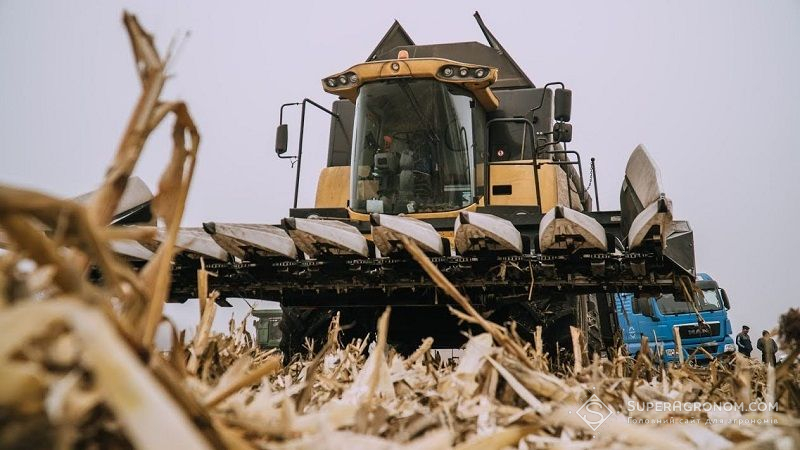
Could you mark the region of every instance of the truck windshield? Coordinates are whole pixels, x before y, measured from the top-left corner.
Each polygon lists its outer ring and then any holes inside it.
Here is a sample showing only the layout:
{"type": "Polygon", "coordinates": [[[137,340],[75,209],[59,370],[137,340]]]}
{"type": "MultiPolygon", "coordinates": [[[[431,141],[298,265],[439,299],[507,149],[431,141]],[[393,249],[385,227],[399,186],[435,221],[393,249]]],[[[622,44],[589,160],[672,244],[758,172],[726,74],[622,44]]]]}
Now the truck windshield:
{"type": "MultiPolygon", "coordinates": [[[[668,315],[695,312],[690,303],[685,301],[676,301],[673,294],[662,294],[657,300],[657,304],[662,313],[668,315]]],[[[701,311],[714,311],[721,310],[723,306],[722,301],[716,289],[702,290],[703,295],[698,297],[698,309],[701,311]]]]}
{"type": "Polygon", "coordinates": [[[475,157],[482,154],[485,113],[466,90],[429,79],[411,79],[403,78],[366,84],[360,90],[356,105],[354,137],[353,141],[350,207],[359,212],[380,212],[389,214],[444,211],[459,209],[471,204],[475,196],[475,157]]]}

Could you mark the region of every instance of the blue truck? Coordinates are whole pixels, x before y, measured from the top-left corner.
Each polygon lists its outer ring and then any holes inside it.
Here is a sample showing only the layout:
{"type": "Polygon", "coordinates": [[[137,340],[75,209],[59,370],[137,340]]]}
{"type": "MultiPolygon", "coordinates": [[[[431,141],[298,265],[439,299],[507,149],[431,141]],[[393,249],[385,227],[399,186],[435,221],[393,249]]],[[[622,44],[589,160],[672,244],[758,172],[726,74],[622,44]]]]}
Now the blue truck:
{"type": "Polygon", "coordinates": [[[697,314],[690,303],[682,300],[676,300],[673,294],[662,294],[657,297],[637,297],[628,293],[615,294],[617,317],[624,343],[631,355],[636,355],[640,352],[642,334],[647,336],[652,354],[660,356],[664,362],[678,361],[673,329],[677,328],[682,344],[685,361],[691,359],[699,363],[708,362],[709,358],[707,354],[696,349],[700,346],[715,358],[727,353],[735,352],[736,347],[731,337],[732,329],[727,313],[730,308],[727,294],[709,274],[701,273],[697,277],[697,285],[704,295],[696,297],[698,309],[706,326],[701,326],[698,322],[697,314]]]}

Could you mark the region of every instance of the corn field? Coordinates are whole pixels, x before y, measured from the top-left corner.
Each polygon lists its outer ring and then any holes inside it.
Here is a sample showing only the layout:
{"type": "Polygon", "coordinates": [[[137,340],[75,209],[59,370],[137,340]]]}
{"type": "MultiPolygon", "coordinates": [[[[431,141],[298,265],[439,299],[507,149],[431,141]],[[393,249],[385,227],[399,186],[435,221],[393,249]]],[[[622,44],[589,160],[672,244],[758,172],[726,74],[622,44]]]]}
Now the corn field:
{"type": "Polygon", "coordinates": [[[433,341],[426,338],[410,356],[402,356],[387,344],[390,308],[379,319],[377,335],[343,343],[338,317],[333,319],[320,352],[296,355],[284,366],[280,353],[259,349],[243,323],[231,323],[229,333],[213,333],[210,328],[217,311],[213,280],[201,269],[198,278],[202,316],[190,340],[163,315],[175,243],[200,146],[200,134],[185,103],[160,99],[171,54],[161,55],[135,17],[126,13],[122,19],[129,35],[142,90],[104,179],[88,203],[80,203],[0,184],[0,241],[5,249],[0,262],[0,448],[95,448],[378,449],[689,448],[800,449],[800,366],[795,362],[800,351],[800,310],[792,309],[776,320],[776,331],[791,356],[775,368],[738,356],[703,366],[654,364],[644,352],[634,359],[620,350],[609,357],[582,354],[579,334],[574,333],[575,357],[571,365],[557,367],[543,348],[540,328],[533,343],[522,341],[512,327],[487,321],[410,240],[404,243],[416,260],[456,305],[451,313],[484,331],[469,337],[458,360],[446,360],[431,350],[433,341]],[[167,237],[143,269],[135,271],[111,251],[112,239],[146,239],[147,229],[107,226],[151,131],[168,117],[173,120],[171,158],[164,170],[151,208],[167,229],[167,237]],[[157,351],[153,336],[161,326],[172,330],[170,351],[157,351]],[[763,411],[741,411],[724,405],[777,404],[763,411]],[[102,273],[99,283],[90,281],[90,271],[102,273]],[[720,408],[691,408],[685,405],[716,405],[720,408]]]}

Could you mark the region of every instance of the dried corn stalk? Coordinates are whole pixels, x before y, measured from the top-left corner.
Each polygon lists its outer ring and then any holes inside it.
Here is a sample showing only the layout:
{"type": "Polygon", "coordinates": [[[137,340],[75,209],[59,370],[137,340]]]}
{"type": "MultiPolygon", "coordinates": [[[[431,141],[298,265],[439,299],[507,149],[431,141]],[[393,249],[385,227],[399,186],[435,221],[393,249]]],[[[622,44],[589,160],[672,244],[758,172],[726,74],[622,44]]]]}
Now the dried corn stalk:
{"type": "MultiPolygon", "coordinates": [[[[126,14],[125,18],[144,89],[105,181],[90,208],[33,192],[0,186],[0,225],[11,251],[0,258],[0,448],[176,448],[363,449],[640,448],[800,448],[800,372],[794,359],[800,351],[799,312],[793,309],[782,318],[779,332],[784,347],[793,350],[788,363],[772,369],[740,356],[703,367],[682,364],[674,367],[655,366],[644,353],[634,362],[619,351],[610,358],[579,358],[567,373],[554,371],[542,345],[541,328],[537,329],[534,346],[523,344],[515,333],[478,315],[464,296],[409,242],[403,243],[441,288],[458,302],[457,316],[487,331],[469,338],[459,361],[444,361],[430,349],[436,344],[429,337],[406,359],[387,344],[389,310],[380,319],[375,347],[366,338],[341,344],[338,323],[334,318],[326,345],[317,355],[302,355],[284,368],[277,353],[256,348],[242,325],[225,334],[211,333],[216,295],[204,269],[198,275],[202,312],[195,337],[188,343],[173,327],[171,350],[164,355],[152,347],[152,335],[161,318],[175,236],[190,185],[199,137],[184,104],[159,101],[166,62],[133,16],[126,14]],[[146,268],[137,274],[109,253],[109,239],[141,232],[104,228],[148,134],[169,113],[176,115],[172,158],[163,174],[154,208],[167,225],[172,236],[146,268]],[[712,402],[749,402],[761,399],[778,402],[778,411],[719,414],[704,412],[630,410],[629,403],[712,402]],[[581,405],[594,395],[613,412],[597,431],[578,416],[581,405]],[[84,269],[89,263],[103,273],[104,285],[89,283],[84,269]],[[668,421],[658,424],[636,423],[645,420],[668,421]]],[[[582,355],[585,344],[580,333],[574,333],[574,355],[582,355]]]]}

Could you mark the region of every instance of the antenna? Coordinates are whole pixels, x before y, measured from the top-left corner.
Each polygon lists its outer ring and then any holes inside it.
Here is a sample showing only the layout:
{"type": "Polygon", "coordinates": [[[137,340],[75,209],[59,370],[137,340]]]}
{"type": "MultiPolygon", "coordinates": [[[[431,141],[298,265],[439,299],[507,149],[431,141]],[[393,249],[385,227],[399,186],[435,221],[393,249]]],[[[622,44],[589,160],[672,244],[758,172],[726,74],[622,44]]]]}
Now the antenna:
{"type": "Polygon", "coordinates": [[[474,16],[490,47],[496,50],[501,55],[505,56],[510,63],[531,87],[535,87],[534,83],[532,82],[521,68],[517,64],[491,32],[483,21],[478,11],[475,11],[474,16]]]}

